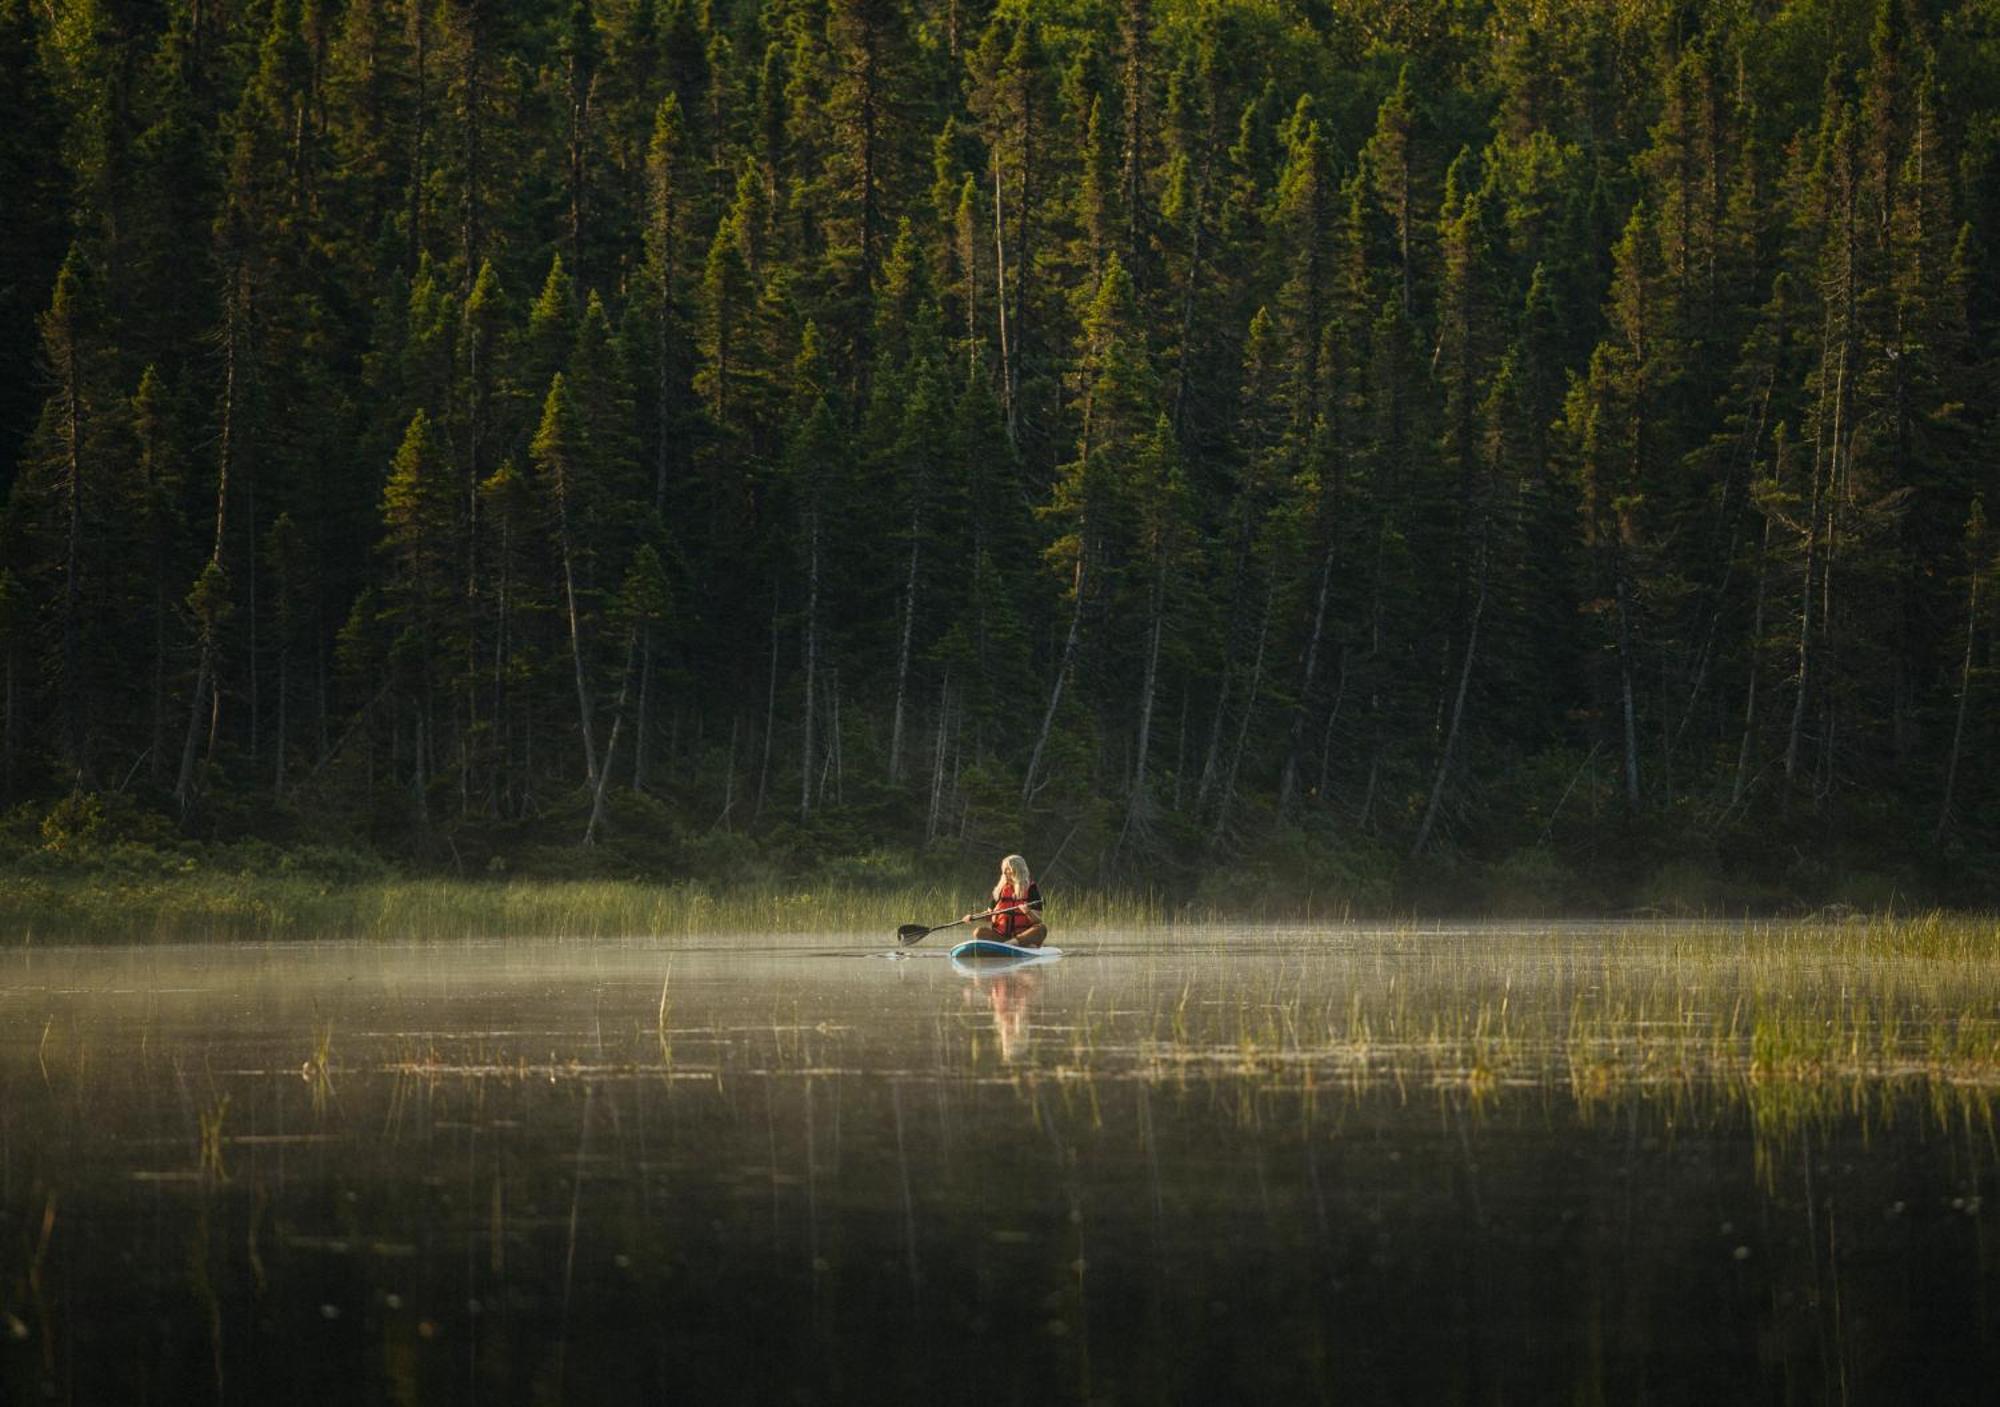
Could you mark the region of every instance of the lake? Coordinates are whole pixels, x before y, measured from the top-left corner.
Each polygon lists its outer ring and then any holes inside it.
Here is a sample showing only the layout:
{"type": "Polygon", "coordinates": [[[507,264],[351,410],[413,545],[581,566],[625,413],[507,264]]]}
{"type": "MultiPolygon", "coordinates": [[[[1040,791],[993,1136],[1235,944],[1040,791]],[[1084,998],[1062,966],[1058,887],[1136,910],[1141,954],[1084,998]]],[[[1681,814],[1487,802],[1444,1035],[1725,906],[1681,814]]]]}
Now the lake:
{"type": "Polygon", "coordinates": [[[1985,1231],[2000,1192],[2000,973],[1991,961],[1783,928],[1580,925],[1186,929],[1058,934],[1067,957],[1013,973],[959,970],[939,934],[900,955],[878,934],[650,941],[11,948],[0,954],[0,1402],[1446,1402],[1987,1401],[2000,1377],[2000,1246],[1985,1231]]]}

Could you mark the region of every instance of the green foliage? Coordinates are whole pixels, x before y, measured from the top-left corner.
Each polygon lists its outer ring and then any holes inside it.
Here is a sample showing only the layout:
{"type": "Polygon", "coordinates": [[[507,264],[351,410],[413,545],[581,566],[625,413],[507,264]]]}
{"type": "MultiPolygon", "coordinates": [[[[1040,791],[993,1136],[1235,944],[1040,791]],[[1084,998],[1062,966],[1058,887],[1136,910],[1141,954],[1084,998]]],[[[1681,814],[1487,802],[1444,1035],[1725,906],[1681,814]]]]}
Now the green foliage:
{"type": "Polygon", "coordinates": [[[1987,898],[2000,845],[1991,545],[1974,529],[1994,458],[2000,61],[1988,4],[1776,6],[1362,4],[1300,16],[1247,4],[920,8],[895,0],[781,6],[480,4],[0,4],[0,805],[73,806],[61,844],[97,850],[87,798],[120,798],[193,840],[372,847],[424,866],[785,878],[859,854],[965,866],[1016,848],[1096,881],[1237,906],[1731,907],[1854,894],[1987,898]],[[603,778],[591,854],[575,854],[603,778]]]}

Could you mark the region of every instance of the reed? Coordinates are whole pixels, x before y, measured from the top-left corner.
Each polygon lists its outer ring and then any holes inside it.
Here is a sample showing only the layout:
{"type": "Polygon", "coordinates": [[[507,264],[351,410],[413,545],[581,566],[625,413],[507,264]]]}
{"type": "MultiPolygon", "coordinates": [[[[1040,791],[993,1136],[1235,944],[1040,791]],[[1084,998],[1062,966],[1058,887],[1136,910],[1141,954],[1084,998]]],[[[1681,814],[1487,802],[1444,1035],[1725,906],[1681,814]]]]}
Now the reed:
{"type": "MultiPolygon", "coordinates": [[[[737,934],[891,933],[900,922],[939,922],[965,910],[981,896],[968,889],[918,884],[883,887],[842,884],[717,888],[698,882],[389,879],[331,883],[292,875],[199,872],[169,877],[0,876],[0,943],[351,939],[416,942],[505,937],[576,940],[737,934]]],[[[1084,891],[1062,896],[1058,919],[1066,930],[1152,927],[1168,922],[1164,907],[1150,896],[1084,891]]]]}

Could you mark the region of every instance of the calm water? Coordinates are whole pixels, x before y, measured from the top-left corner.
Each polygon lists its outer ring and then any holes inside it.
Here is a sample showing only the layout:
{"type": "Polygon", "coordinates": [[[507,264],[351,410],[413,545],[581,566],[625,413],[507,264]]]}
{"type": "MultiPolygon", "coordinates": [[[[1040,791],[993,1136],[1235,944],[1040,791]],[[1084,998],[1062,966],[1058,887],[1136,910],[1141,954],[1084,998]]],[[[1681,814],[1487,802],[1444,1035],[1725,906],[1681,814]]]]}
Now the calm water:
{"type": "MultiPolygon", "coordinates": [[[[0,1402],[1545,1402],[1992,1402],[2000,1379],[2000,1260],[1989,1228],[1999,1188],[1991,1085],[1919,1072],[1766,1081],[1724,1071],[1766,975],[1675,963],[1671,935],[1574,928],[1415,933],[1210,930],[1166,936],[1062,935],[1069,957],[1014,975],[961,974],[935,938],[896,961],[873,936],[680,944],[107,948],[0,953],[0,1402]]],[[[2000,980],[1981,968],[1816,972],[1787,990],[1801,1010],[1869,995],[1914,1028],[1947,1005],[1962,1023],[1994,1020],[2000,980]]]]}

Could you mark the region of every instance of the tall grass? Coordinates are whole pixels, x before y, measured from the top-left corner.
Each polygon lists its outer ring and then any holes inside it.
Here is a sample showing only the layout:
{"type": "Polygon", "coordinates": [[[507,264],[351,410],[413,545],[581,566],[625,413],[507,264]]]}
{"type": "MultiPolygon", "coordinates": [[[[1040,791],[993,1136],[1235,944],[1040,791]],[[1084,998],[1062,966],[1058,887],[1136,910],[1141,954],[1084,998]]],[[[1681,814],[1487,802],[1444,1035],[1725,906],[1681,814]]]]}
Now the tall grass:
{"type": "MultiPolygon", "coordinates": [[[[902,922],[944,923],[978,902],[978,894],[934,885],[759,885],[718,888],[695,882],[386,879],[333,882],[295,876],[197,872],[165,878],[0,877],[0,943],[333,939],[416,941],[511,937],[576,940],[739,933],[878,933],[887,939],[902,922]]],[[[1063,929],[1151,926],[1167,917],[1156,899],[1111,893],[1066,893],[1051,919],[1063,929]]]]}

